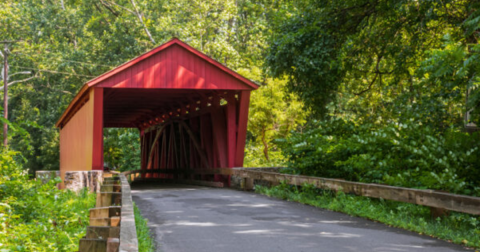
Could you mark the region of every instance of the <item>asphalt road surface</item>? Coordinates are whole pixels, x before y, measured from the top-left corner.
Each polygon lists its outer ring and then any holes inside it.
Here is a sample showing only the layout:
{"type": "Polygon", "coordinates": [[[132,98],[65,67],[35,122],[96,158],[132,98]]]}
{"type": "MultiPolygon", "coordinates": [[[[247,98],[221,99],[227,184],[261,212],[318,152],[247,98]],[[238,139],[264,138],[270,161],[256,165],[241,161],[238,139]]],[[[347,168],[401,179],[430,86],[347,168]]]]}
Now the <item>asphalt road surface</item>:
{"type": "Polygon", "coordinates": [[[154,236],[158,251],[169,252],[280,252],[360,251],[364,252],[383,251],[387,252],[414,251],[428,252],[469,251],[460,246],[414,233],[377,223],[371,221],[296,203],[269,198],[262,195],[234,190],[181,185],[159,185],[133,184],[132,189],[133,199],[149,222],[149,226],[154,236]]]}

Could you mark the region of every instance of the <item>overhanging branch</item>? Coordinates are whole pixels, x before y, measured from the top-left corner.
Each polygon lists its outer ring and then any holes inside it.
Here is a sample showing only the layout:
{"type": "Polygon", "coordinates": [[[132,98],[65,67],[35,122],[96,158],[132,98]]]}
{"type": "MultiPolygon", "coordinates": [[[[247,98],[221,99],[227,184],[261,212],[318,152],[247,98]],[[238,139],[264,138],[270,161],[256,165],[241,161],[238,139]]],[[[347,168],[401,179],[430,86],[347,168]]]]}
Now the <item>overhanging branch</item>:
{"type": "MultiPolygon", "coordinates": [[[[8,83],[7,87],[8,86],[9,86],[19,83],[25,82],[38,77],[37,75],[21,80],[19,80],[8,83]]],[[[3,91],[4,90],[4,86],[1,86],[0,89],[0,91],[3,91]]]]}
{"type": "Polygon", "coordinates": [[[23,74],[32,74],[32,72],[30,71],[26,71],[22,72],[19,72],[12,74],[9,75],[9,78],[16,75],[23,74]]]}
{"type": "Polygon", "coordinates": [[[377,61],[375,69],[376,69],[374,78],[373,79],[370,83],[367,89],[361,91],[357,93],[354,93],[354,95],[359,96],[365,93],[370,90],[373,86],[373,85],[378,77],[379,77],[379,75],[381,80],[381,76],[380,75],[382,74],[379,69],[379,65],[383,57],[383,55],[377,57],[377,61]]]}

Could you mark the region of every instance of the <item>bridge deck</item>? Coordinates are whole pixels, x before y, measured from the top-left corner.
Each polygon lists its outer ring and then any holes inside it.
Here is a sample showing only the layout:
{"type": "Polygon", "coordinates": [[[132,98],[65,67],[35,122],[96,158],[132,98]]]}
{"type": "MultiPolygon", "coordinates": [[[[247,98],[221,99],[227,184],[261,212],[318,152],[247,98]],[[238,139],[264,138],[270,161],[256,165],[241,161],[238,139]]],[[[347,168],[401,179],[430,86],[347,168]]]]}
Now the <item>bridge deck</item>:
{"type": "Polygon", "coordinates": [[[181,185],[162,185],[134,184],[132,188],[133,199],[149,222],[157,243],[163,252],[189,251],[202,252],[229,251],[233,252],[274,251],[376,251],[468,251],[464,248],[449,243],[370,221],[334,212],[318,209],[300,204],[273,199],[261,195],[233,190],[181,185]]]}

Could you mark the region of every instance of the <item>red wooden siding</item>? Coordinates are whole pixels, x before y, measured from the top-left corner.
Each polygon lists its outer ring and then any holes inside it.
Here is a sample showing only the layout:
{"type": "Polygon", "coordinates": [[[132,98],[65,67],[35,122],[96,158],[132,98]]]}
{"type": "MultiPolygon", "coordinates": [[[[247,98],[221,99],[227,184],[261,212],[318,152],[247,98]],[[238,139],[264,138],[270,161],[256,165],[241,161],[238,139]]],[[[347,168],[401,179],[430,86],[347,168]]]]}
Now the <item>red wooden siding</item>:
{"type": "Polygon", "coordinates": [[[216,89],[229,90],[251,90],[251,87],[245,84],[217,67],[179,46],[173,45],[165,50],[157,53],[151,57],[138,62],[130,68],[128,68],[112,76],[106,80],[96,85],[97,87],[112,88],[140,88],[185,89],[207,89],[212,90],[216,89]]]}

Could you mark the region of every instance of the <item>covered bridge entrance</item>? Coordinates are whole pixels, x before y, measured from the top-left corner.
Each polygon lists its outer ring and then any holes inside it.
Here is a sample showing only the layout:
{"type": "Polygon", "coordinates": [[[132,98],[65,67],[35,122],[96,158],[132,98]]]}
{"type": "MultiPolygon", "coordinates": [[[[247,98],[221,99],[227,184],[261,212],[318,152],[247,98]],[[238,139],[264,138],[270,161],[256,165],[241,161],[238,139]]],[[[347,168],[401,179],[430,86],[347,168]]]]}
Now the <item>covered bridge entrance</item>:
{"type": "MultiPolygon", "coordinates": [[[[251,90],[258,89],[257,85],[183,42],[178,39],[174,39],[86,83],[75,97],[56,124],[60,129],[60,169],[63,178],[66,171],[104,170],[103,149],[103,128],[113,127],[136,128],[140,131],[141,149],[141,169],[215,168],[242,167],[247,127],[248,109],[251,90]]],[[[173,175],[147,173],[142,176],[168,178],[173,175]]],[[[214,180],[228,183],[228,178],[221,175],[215,175],[214,180]]]]}

